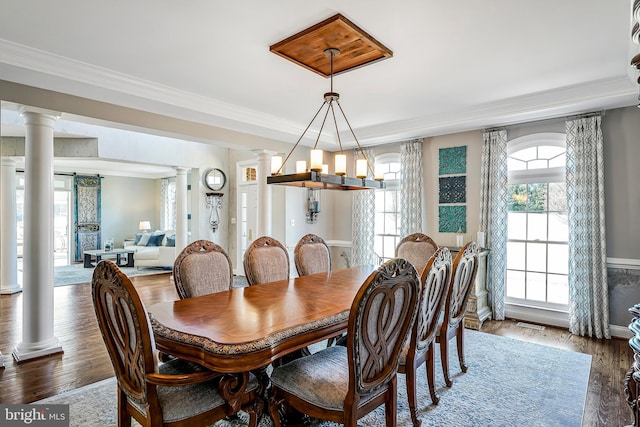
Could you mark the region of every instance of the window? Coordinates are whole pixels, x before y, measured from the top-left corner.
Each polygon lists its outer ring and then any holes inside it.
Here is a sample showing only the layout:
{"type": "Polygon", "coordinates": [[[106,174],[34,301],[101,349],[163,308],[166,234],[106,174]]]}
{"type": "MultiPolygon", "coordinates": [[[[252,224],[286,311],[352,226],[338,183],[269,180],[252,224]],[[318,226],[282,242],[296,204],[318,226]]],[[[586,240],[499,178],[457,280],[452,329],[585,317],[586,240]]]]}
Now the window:
{"type": "Polygon", "coordinates": [[[400,238],[400,181],[401,177],[400,154],[393,153],[379,156],[376,157],[376,168],[382,168],[384,175],[384,179],[386,183],[386,189],[376,190],[375,199],[375,252],[378,259],[382,262],[389,260],[395,256],[395,250],[400,238]]]}
{"type": "Polygon", "coordinates": [[[508,228],[507,259],[506,302],[540,308],[553,309],[564,311],[568,309],[568,233],[565,176],[565,146],[563,134],[536,134],[516,139],[509,143],[508,167],[509,171],[508,228]]]}

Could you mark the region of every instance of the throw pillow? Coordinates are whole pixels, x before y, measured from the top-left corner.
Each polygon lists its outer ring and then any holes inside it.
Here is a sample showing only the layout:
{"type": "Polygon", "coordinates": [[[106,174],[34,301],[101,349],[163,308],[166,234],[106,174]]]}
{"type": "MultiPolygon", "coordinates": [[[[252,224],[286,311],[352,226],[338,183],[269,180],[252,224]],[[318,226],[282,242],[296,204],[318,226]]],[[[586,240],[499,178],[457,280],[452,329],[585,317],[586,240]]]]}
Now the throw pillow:
{"type": "Polygon", "coordinates": [[[163,234],[155,234],[155,233],[150,236],[146,246],[161,246],[163,240],[165,235],[163,234]]]}
{"type": "Polygon", "coordinates": [[[143,234],[144,233],[136,233],[135,236],[134,245],[138,245],[139,242],[143,234]]]}
{"type": "Polygon", "coordinates": [[[168,247],[175,247],[175,235],[169,235],[171,236],[167,236],[167,240],[166,245],[168,247]]]}
{"type": "Polygon", "coordinates": [[[142,233],[142,235],[136,245],[141,246],[146,246],[148,242],[151,235],[152,234],[146,233],[142,233]]]}

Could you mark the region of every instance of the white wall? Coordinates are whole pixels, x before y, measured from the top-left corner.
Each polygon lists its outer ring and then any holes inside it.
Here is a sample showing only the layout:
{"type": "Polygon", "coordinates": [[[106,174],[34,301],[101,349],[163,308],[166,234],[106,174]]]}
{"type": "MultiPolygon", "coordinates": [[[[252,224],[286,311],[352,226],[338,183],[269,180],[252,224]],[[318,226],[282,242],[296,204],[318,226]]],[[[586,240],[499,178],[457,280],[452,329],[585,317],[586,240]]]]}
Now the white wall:
{"type": "Polygon", "coordinates": [[[160,209],[156,180],[140,178],[132,178],[109,176],[102,180],[101,196],[102,216],[102,242],[111,237],[117,247],[122,247],[124,238],[133,238],[138,231],[138,225],[141,220],[149,220],[153,229],[160,227],[160,209]]]}
{"type": "Polygon", "coordinates": [[[425,138],[423,144],[423,177],[425,201],[423,216],[426,227],[424,232],[435,240],[439,245],[454,246],[456,242],[455,233],[441,233],[438,226],[439,188],[438,174],[439,170],[439,149],[452,147],[467,146],[466,175],[466,183],[467,189],[466,193],[467,229],[465,236],[465,243],[474,240],[479,227],[480,195],[480,174],[482,147],[482,131],[473,131],[462,133],[425,138]]]}

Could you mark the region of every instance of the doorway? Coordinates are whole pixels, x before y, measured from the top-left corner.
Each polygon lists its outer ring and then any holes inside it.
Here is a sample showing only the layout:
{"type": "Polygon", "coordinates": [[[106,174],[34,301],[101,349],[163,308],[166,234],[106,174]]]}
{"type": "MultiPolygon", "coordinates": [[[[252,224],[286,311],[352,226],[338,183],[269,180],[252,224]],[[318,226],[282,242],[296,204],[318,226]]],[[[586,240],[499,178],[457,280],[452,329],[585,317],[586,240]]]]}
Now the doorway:
{"type": "Polygon", "coordinates": [[[237,274],[243,275],[244,271],[242,267],[243,263],[244,254],[250,243],[254,240],[257,224],[257,179],[256,181],[257,163],[254,161],[237,162],[237,180],[238,184],[237,193],[237,244],[237,274]]]}

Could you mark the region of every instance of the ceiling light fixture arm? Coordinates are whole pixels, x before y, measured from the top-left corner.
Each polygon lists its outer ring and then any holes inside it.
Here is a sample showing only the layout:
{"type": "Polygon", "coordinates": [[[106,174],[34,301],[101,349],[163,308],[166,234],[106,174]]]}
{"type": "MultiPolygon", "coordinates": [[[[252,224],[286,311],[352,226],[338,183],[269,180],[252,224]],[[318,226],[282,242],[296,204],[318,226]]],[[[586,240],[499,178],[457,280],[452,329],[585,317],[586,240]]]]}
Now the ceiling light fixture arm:
{"type": "Polygon", "coordinates": [[[307,132],[314,121],[326,103],[326,100],[320,107],[315,114],[307,126],[302,134],[298,139],[291,150],[285,158],[277,172],[277,174],[283,173],[282,172],[282,170],[287,161],[302,139],[307,132]]]}

